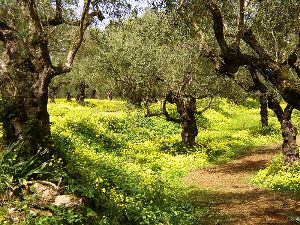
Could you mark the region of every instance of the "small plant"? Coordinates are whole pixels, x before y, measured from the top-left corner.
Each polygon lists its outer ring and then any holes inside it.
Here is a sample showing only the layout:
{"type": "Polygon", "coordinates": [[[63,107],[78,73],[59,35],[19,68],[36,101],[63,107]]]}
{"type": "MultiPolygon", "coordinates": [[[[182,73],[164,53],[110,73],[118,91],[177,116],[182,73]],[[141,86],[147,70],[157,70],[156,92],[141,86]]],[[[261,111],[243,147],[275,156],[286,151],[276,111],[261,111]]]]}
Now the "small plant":
{"type": "Polygon", "coordinates": [[[0,191],[7,194],[12,195],[16,193],[19,189],[22,186],[27,182],[25,181],[35,178],[41,178],[42,176],[50,173],[46,168],[50,161],[50,160],[45,162],[41,159],[47,154],[47,150],[42,151],[38,151],[36,154],[25,160],[21,157],[23,148],[22,143],[16,142],[5,149],[0,155],[0,191]]]}

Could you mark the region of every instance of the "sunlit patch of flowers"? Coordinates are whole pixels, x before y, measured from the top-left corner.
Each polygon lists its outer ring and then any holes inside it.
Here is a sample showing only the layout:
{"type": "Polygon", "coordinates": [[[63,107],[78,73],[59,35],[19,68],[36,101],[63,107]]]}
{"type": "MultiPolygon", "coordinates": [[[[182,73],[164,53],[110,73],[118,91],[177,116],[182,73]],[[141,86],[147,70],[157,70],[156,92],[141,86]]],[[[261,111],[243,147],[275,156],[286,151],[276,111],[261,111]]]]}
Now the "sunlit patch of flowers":
{"type": "Polygon", "coordinates": [[[270,162],[267,168],[261,170],[253,177],[252,181],[262,187],[268,188],[276,190],[289,191],[299,192],[300,190],[300,166],[299,162],[295,162],[291,165],[283,167],[282,166],[282,155],[280,154],[279,156],[275,157],[271,163],[270,162]]]}
{"type": "MultiPolygon", "coordinates": [[[[194,147],[190,148],[182,145],[180,133],[181,129],[180,125],[166,121],[163,116],[146,118],[143,116],[144,112],[139,109],[129,108],[125,102],[121,101],[95,100],[88,100],[83,104],[58,99],[56,104],[49,104],[50,119],[52,124],[53,144],[59,155],[48,162],[47,167],[55,169],[56,167],[65,168],[66,173],[64,177],[65,191],[83,196],[92,201],[92,204],[99,208],[99,224],[166,224],[170,225],[195,224],[195,209],[189,199],[189,190],[182,181],[182,177],[186,175],[191,169],[207,166],[213,160],[217,161],[230,159],[250,147],[260,146],[278,138],[276,134],[272,136],[253,134],[259,127],[259,109],[254,108],[249,109],[242,106],[237,106],[221,98],[216,108],[211,108],[198,118],[199,133],[194,147]]],[[[176,116],[175,106],[168,105],[168,110],[176,116]]],[[[160,104],[153,104],[151,110],[157,112],[160,108],[160,104]]],[[[294,179],[295,183],[299,181],[299,177],[289,178],[294,179]]]]}

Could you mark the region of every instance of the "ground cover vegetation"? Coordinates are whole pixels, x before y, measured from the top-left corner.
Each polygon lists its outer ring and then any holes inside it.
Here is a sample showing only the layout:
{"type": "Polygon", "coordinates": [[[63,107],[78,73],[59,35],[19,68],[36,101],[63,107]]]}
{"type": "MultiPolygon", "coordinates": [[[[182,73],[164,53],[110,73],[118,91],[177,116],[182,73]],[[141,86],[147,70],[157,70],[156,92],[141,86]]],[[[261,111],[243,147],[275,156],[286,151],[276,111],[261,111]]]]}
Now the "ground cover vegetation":
{"type": "MultiPolygon", "coordinates": [[[[267,136],[261,132],[259,120],[259,105],[253,100],[248,100],[246,106],[238,106],[224,99],[216,99],[211,109],[207,111],[197,120],[200,134],[196,140],[196,145],[192,148],[185,147],[181,144],[180,125],[168,122],[162,117],[143,117],[143,110],[128,108],[127,102],[121,101],[97,100],[87,100],[85,105],[58,99],[55,104],[50,104],[49,111],[52,124],[53,143],[62,161],[56,158],[47,162],[42,171],[40,167],[34,168],[36,172],[41,173],[48,171],[53,171],[51,178],[53,182],[63,179],[63,185],[66,193],[75,193],[80,196],[84,196],[87,202],[86,208],[75,211],[54,211],[54,216],[46,216],[35,218],[29,218],[23,223],[39,224],[43,223],[56,224],[94,224],[116,224],[193,224],[197,221],[205,224],[209,219],[218,221],[219,217],[211,218],[209,206],[198,208],[193,204],[189,196],[190,192],[181,179],[190,169],[203,167],[213,162],[226,161],[252,148],[269,143],[280,138],[280,131],[274,115],[270,115],[270,123],[273,127],[271,132],[267,136]]],[[[16,177],[8,168],[2,167],[1,176],[1,187],[6,191],[18,183],[18,179],[27,179],[26,175],[16,177]]],[[[28,205],[28,199],[19,199],[18,204],[28,205]]],[[[26,166],[22,164],[14,166],[15,170],[21,170],[26,166]]],[[[170,106],[167,110],[176,112],[175,108],[170,106]]],[[[2,217],[2,222],[8,219],[6,215],[2,217]]],[[[5,215],[5,207],[1,212],[5,215]]],[[[11,201],[11,207],[16,203],[11,201]]],[[[24,212],[29,209],[23,207],[24,212]]]]}
{"type": "Polygon", "coordinates": [[[216,224],[219,215],[213,214],[207,205],[198,207],[189,201],[189,191],[180,180],[190,169],[227,161],[252,148],[278,140],[281,134],[282,148],[281,154],[253,178],[253,183],[268,188],[299,192],[299,150],[296,142],[300,103],[299,62],[300,37],[299,26],[300,5],[298,1],[247,1],[195,0],[189,1],[158,0],[148,1],[149,7],[141,11],[139,6],[146,6],[142,1],[89,0],[83,1],[37,1],[33,0],[11,1],[1,0],[0,5],[0,51],[0,94],[1,150],[0,189],[4,206],[0,209],[3,224],[14,213],[28,215],[32,218],[22,216],[23,223],[42,224],[191,224],[211,218],[216,224]],[[62,188],[61,192],[83,197],[82,207],[62,208],[47,206],[40,207],[49,214],[37,217],[35,212],[30,211],[36,195],[29,195],[36,181],[49,182],[56,189],[62,188]],[[98,26],[106,17],[111,19],[104,29],[98,26]],[[90,97],[109,100],[85,100],[90,97]],[[48,105],[48,96],[52,104],[48,105]]]}

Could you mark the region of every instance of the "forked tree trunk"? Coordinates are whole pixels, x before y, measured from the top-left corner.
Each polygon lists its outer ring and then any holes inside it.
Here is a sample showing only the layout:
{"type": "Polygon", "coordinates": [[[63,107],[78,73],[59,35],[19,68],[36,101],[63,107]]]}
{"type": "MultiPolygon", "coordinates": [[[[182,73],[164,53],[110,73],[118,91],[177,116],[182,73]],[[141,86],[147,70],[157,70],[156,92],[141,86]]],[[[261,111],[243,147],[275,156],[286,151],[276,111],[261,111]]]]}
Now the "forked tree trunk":
{"type": "Polygon", "coordinates": [[[299,160],[298,146],[296,142],[297,130],[292,124],[291,119],[292,112],[294,108],[290,105],[289,103],[283,111],[279,101],[272,94],[267,96],[268,88],[262,83],[257,75],[256,70],[252,68],[249,68],[255,85],[258,90],[264,95],[268,98],[262,102],[267,101],[268,108],[270,108],[275,114],[281,126],[282,135],[283,139],[282,150],[283,157],[282,164],[286,165],[292,162],[299,160]]]}
{"type": "Polygon", "coordinates": [[[266,95],[267,94],[261,94],[259,97],[260,106],[260,110],[261,122],[262,128],[267,127],[268,125],[268,99],[266,95]]]}
{"type": "Polygon", "coordinates": [[[193,96],[188,96],[185,98],[179,94],[176,95],[171,92],[166,95],[166,98],[163,104],[163,112],[167,120],[173,122],[180,123],[182,130],[181,135],[182,139],[182,143],[187,146],[193,146],[195,143],[195,139],[198,134],[198,130],[195,116],[196,110],[196,100],[193,96]],[[172,104],[176,104],[177,110],[179,114],[180,118],[179,119],[173,118],[169,115],[166,109],[166,103],[168,102],[172,104]]]}
{"type": "Polygon", "coordinates": [[[14,11],[10,4],[6,7],[0,7],[0,15],[7,15],[8,19],[0,17],[0,40],[3,44],[1,46],[0,71],[0,89],[2,97],[0,101],[0,119],[3,124],[4,136],[4,141],[7,146],[17,141],[19,150],[17,158],[26,159],[36,154],[40,151],[48,153],[41,158],[46,161],[53,153],[50,140],[51,138],[49,115],[47,111],[48,93],[48,89],[51,79],[56,76],[70,72],[76,54],[83,40],[84,33],[93,20],[96,15],[100,20],[104,19],[102,13],[98,10],[90,12],[91,1],[84,1],[81,19],[69,22],[78,27],[66,55],[65,61],[55,65],[52,62],[52,54],[49,47],[48,36],[44,29],[48,26],[57,26],[64,23],[68,23],[63,17],[62,12],[64,11],[62,1],[55,1],[55,17],[46,21],[40,18],[39,8],[36,1],[18,1],[20,10],[14,14],[14,19],[9,19],[14,11]],[[21,26],[14,23],[17,21],[26,21],[26,26],[21,26]]]}

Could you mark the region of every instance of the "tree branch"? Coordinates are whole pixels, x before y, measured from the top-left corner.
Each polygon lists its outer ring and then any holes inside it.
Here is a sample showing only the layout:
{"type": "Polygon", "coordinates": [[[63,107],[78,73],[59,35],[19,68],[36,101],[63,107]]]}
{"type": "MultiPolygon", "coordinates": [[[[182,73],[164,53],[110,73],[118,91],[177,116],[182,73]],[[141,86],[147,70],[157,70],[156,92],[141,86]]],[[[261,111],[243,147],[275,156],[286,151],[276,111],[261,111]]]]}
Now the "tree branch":
{"type": "Polygon", "coordinates": [[[192,76],[188,74],[186,77],[184,77],[180,87],[178,93],[182,94],[182,93],[185,89],[188,84],[192,81],[192,76]]]}
{"type": "Polygon", "coordinates": [[[239,11],[237,17],[238,27],[238,31],[236,35],[236,40],[234,46],[234,48],[236,52],[236,54],[239,48],[241,38],[242,39],[244,31],[245,31],[244,23],[245,11],[245,0],[239,0],[239,11]]]}
{"type": "Polygon", "coordinates": [[[35,46],[39,46],[43,60],[44,66],[48,68],[52,67],[52,64],[48,47],[48,41],[43,29],[37,10],[36,4],[34,0],[23,0],[24,3],[28,10],[30,19],[33,26],[32,29],[31,39],[31,43],[30,43],[33,48],[35,48],[35,46]]]}
{"type": "Polygon", "coordinates": [[[6,31],[14,31],[14,29],[10,27],[5,23],[1,21],[0,22],[0,40],[1,42],[5,42],[5,37],[6,35],[4,34],[8,32],[6,31]]]}
{"type": "Polygon", "coordinates": [[[179,5],[177,9],[178,12],[182,12],[181,11],[184,5],[184,1],[186,0],[179,0],[179,5]]]}
{"type": "Polygon", "coordinates": [[[61,66],[57,67],[54,76],[59,75],[64,73],[68,73],[71,69],[75,56],[81,45],[83,41],[85,31],[92,22],[93,17],[97,16],[99,20],[103,20],[104,19],[103,15],[100,11],[96,11],[89,13],[88,12],[91,4],[91,0],[87,0],[84,4],[82,15],[80,20],[80,24],[79,29],[78,29],[72,44],[71,45],[68,51],[65,63],[61,66]]]}
{"type": "Polygon", "coordinates": [[[284,64],[288,65],[293,69],[294,69],[298,76],[300,77],[300,58],[299,60],[300,52],[300,28],[299,30],[300,23],[299,19],[300,9],[300,2],[297,7],[296,14],[295,22],[295,26],[297,38],[298,39],[297,44],[294,50],[283,63],[284,64]]]}
{"type": "Polygon", "coordinates": [[[52,18],[48,20],[44,21],[42,21],[42,25],[45,26],[46,26],[50,25],[55,26],[65,23],[65,22],[62,15],[62,1],[60,0],[56,0],[55,3],[56,4],[55,9],[55,16],[52,18]]]}
{"type": "Polygon", "coordinates": [[[292,105],[288,104],[287,105],[284,110],[283,113],[283,118],[281,119],[288,121],[292,120],[291,119],[292,112],[294,108],[292,105]]]}
{"type": "Polygon", "coordinates": [[[167,101],[167,99],[164,99],[162,108],[163,114],[164,115],[165,115],[167,121],[175,122],[176,123],[180,123],[182,122],[181,119],[179,119],[171,117],[167,111],[166,107],[167,101]]]}
{"type": "Polygon", "coordinates": [[[208,10],[212,13],[213,19],[213,23],[214,23],[213,27],[215,35],[215,37],[217,41],[223,55],[227,55],[228,53],[228,46],[225,40],[224,33],[224,27],[223,18],[220,10],[217,5],[210,0],[205,0],[206,8],[207,6],[208,10]]]}
{"type": "Polygon", "coordinates": [[[259,57],[264,58],[269,60],[273,60],[271,58],[264,49],[263,47],[258,41],[253,33],[251,29],[247,29],[244,33],[244,34],[242,38],[250,47],[251,48],[257,53],[259,57]]]}
{"type": "Polygon", "coordinates": [[[268,88],[262,83],[257,74],[256,69],[250,66],[249,68],[248,66],[248,69],[251,75],[254,85],[253,89],[256,89],[256,91],[260,91],[261,93],[266,94],[268,93],[268,88]]]}

